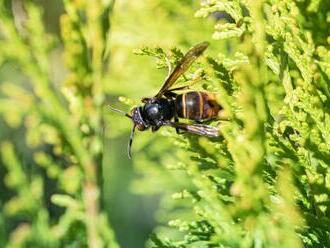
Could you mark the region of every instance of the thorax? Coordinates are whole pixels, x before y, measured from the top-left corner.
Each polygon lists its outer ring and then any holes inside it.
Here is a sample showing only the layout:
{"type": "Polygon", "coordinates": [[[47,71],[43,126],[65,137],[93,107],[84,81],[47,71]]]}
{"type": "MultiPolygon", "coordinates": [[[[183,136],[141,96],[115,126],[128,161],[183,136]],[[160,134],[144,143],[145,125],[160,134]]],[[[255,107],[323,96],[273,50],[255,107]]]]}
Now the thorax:
{"type": "Polygon", "coordinates": [[[175,105],[173,100],[160,98],[162,99],[156,99],[145,104],[143,108],[143,114],[145,119],[152,125],[159,125],[160,123],[161,122],[172,119],[174,117],[175,113],[175,105]]]}

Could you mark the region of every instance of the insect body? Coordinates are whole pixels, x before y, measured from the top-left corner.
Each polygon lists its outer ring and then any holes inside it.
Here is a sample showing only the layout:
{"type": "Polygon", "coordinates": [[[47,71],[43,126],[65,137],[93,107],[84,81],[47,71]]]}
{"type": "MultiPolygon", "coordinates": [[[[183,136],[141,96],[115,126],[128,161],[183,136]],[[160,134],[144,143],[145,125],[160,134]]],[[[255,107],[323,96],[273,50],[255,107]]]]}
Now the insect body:
{"type": "Polygon", "coordinates": [[[211,119],[217,116],[220,109],[220,105],[216,102],[214,94],[206,92],[195,91],[191,91],[177,96],[175,100],[175,109],[177,117],[184,118],[197,121],[201,121],[211,119]]]}
{"type": "MultiPolygon", "coordinates": [[[[183,94],[176,95],[172,98],[147,98],[143,100],[145,104],[144,106],[135,108],[132,111],[132,118],[135,125],[140,131],[144,131],[150,127],[154,131],[165,125],[169,125],[177,128],[178,129],[184,129],[187,131],[188,127],[184,128],[181,126],[177,127],[177,118],[183,118],[201,122],[207,120],[211,119],[217,116],[221,106],[216,102],[214,94],[206,92],[195,91],[191,91],[183,94]],[[173,123],[169,122],[174,118],[175,122],[173,123]]],[[[217,132],[214,132],[211,136],[218,136],[217,132]]],[[[205,127],[205,125],[197,125],[201,127],[205,127]]]]}
{"type": "MultiPolygon", "coordinates": [[[[178,118],[182,118],[200,122],[217,117],[221,107],[216,101],[214,93],[195,91],[191,91],[180,94],[174,92],[188,88],[188,86],[173,88],[172,87],[177,80],[205,50],[209,46],[206,41],[195,46],[187,52],[167,78],[159,91],[154,97],[142,99],[143,105],[132,109],[131,114],[123,113],[128,117],[132,119],[133,123],[133,126],[129,143],[128,150],[129,157],[131,157],[131,147],[135,130],[136,128],[141,131],[151,128],[152,131],[156,131],[163,126],[170,126],[175,128],[178,132],[183,131],[199,135],[203,135],[211,137],[218,137],[219,135],[218,129],[215,127],[198,123],[179,123],[178,118]]],[[[112,110],[122,113],[122,111],[115,109],[111,107],[112,110]]]]}

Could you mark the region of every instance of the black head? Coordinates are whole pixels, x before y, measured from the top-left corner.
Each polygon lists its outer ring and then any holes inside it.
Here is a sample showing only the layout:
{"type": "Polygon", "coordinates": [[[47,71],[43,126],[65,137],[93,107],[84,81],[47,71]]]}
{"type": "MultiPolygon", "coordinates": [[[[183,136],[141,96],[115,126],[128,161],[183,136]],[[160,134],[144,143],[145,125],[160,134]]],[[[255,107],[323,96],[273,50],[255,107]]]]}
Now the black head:
{"type": "Polygon", "coordinates": [[[143,117],[142,115],[143,109],[142,107],[134,107],[131,112],[132,120],[134,124],[134,125],[139,131],[143,131],[149,128],[149,125],[143,117]]]}

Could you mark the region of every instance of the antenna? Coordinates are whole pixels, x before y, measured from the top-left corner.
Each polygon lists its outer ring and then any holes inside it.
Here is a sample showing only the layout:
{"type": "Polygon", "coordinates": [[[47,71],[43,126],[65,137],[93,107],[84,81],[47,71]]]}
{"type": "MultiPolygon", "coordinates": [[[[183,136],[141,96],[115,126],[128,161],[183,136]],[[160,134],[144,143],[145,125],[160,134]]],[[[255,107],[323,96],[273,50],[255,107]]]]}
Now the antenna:
{"type": "Polygon", "coordinates": [[[121,110],[115,108],[110,105],[107,105],[110,109],[111,110],[114,112],[124,115],[129,118],[132,119],[132,116],[128,114],[121,110]]]}
{"type": "Polygon", "coordinates": [[[128,146],[128,156],[130,160],[132,158],[131,153],[131,149],[134,136],[136,124],[135,126],[134,124],[131,132],[129,141],[128,146]]]}

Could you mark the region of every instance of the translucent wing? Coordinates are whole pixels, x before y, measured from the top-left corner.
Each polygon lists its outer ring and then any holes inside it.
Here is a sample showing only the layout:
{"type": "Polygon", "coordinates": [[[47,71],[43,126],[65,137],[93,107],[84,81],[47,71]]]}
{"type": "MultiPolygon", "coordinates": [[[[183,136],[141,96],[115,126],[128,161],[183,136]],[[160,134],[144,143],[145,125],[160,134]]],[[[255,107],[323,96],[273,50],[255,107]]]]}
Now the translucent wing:
{"type": "Polygon", "coordinates": [[[220,136],[218,128],[213,126],[200,124],[190,124],[174,122],[169,122],[165,124],[165,125],[173,127],[187,132],[199,135],[211,137],[218,137],[220,136]]]}
{"type": "Polygon", "coordinates": [[[184,72],[188,71],[187,70],[198,57],[205,51],[209,44],[208,42],[203,42],[198,44],[189,50],[184,56],[178,63],[173,71],[168,77],[165,81],[159,92],[155,96],[156,98],[160,98],[166,91],[170,89],[170,88],[184,72]]]}

